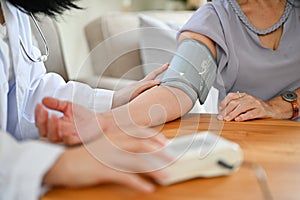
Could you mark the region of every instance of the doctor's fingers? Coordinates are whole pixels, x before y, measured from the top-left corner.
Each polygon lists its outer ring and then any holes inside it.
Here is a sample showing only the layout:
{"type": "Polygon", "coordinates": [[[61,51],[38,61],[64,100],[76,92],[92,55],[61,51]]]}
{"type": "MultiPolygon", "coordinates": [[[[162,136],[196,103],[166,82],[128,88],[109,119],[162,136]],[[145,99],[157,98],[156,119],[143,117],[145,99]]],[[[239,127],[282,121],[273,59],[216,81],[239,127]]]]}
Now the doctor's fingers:
{"type": "Polygon", "coordinates": [[[47,136],[47,129],[48,115],[48,111],[46,109],[45,110],[41,104],[38,104],[35,109],[35,124],[39,131],[39,134],[44,137],[47,136]]]}
{"type": "Polygon", "coordinates": [[[62,142],[66,145],[69,146],[76,145],[82,143],[82,141],[81,137],[80,137],[77,129],[73,122],[66,121],[61,118],[56,117],[58,116],[53,115],[48,122],[48,132],[47,134],[50,141],[55,142],[62,142]]]}
{"type": "MultiPolygon", "coordinates": [[[[64,144],[68,146],[71,146],[83,143],[84,142],[84,138],[80,137],[80,135],[75,125],[74,127],[73,124],[63,122],[61,123],[60,123],[57,130],[58,132],[58,134],[61,138],[64,144]]],[[[88,133],[90,132],[86,132],[84,133],[88,133]]]]}
{"type": "Polygon", "coordinates": [[[112,174],[108,173],[102,174],[102,176],[109,176],[105,179],[107,179],[107,182],[112,182],[120,184],[138,191],[143,192],[153,192],[155,189],[155,185],[153,184],[149,181],[143,178],[139,175],[137,174],[125,173],[117,171],[113,170],[115,169],[110,169],[113,171],[112,174]]]}
{"type": "Polygon", "coordinates": [[[62,136],[62,140],[65,145],[69,146],[78,145],[76,144],[81,144],[82,142],[81,138],[80,137],[77,133],[72,133],[68,134],[64,134],[66,135],[62,136]]]}
{"type": "Polygon", "coordinates": [[[149,153],[154,152],[164,147],[161,143],[156,140],[152,138],[146,139],[135,138],[130,136],[122,135],[117,135],[114,134],[107,136],[106,137],[107,142],[108,142],[116,148],[117,148],[124,151],[132,153],[149,153]]]}
{"type": "MultiPolygon", "coordinates": [[[[124,146],[120,147],[113,144],[105,139],[105,136],[92,142],[85,144],[84,146],[93,157],[100,162],[110,168],[120,171],[128,173],[147,173],[157,171],[155,170],[160,169],[173,161],[173,157],[166,152],[162,150],[157,150],[157,148],[151,149],[151,153],[143,153],[146,145],[145,143],[133,142],[135,143],[129,143],[131,147],[135,145],[134,151],[128,149],[124,150],[124,146]]],[[[155,173],[150,173],[150,177],[157,177],[160,172],[155,173]]],[[[128,141],[123,141],[123,143],[128,143],[128,141]]]]}
{"type": "Polygon", "coordinates": [[[110,135],[123,135],[134,138],[139,139],[150,139],[157,142],[162,145],[163,145],[167,144],[169,140],[161,133],[158,130],[146,127],[142,127],[135,125],[132,124],[128,125],[122,125],[121,123],[122,119],[123,121],[122,116],[115,119],[116,120],[115,124],[109,127],[105,132],[105,134],[110,135]]]}
{"type": "Polygon", "coordinates": [[[135,98],[142,93],[147,90],[151,88],[160,84],[160,80],[149,80],[145,81],[141,81],[137,83],[136,82],[135,89],[132,90],[132,94],[130,94],[129,99],[130,97],[130,101],[135,98]]]}
{"type": "Polygon", "coordinates": [[[155,78],[166,70],[168,69],[169,65],[169,63],[167,63],[157,69],[148,74],[144,79],[141,80],[151,80],[155,79],[155,78]]]}
{"type": "Polygon", "coordinates": [[[152,129],[148,128],[144,128],[132,126],[120,126],[118,127],[114,127],[107,133],[105,133],[105,134],[109,140],[110,138],[116,145],[125,146],[127,150],[127,148],[132,148],[132,150],[137,149],[137,150],[147,148],[145,147],[150,146],[148,150],[151,151],[162,147],[166,145],[169,141],[163,134],[159,133],[159,131],[152,129]],[[135,143],[143,145],[141,146],[143,147],[138,147],[135,145],[129,143],[135,143]],[[127,141],[128,142],[123,142],[123,141],[127,141]],[[143,143],[145,143],[144,147],[143,143]],[[151,150],[150,148],[151,146],[152,148],[151,150]]]}
{"type": "Polygon", "coordinates": [[[52,142],[61,142],[62,140],[61,136],[60,138],[60,133],[58,132],[59,120],[57,116],[56,115],[52,115],[48,120],[47,125],[47,138],[52,142]]]}

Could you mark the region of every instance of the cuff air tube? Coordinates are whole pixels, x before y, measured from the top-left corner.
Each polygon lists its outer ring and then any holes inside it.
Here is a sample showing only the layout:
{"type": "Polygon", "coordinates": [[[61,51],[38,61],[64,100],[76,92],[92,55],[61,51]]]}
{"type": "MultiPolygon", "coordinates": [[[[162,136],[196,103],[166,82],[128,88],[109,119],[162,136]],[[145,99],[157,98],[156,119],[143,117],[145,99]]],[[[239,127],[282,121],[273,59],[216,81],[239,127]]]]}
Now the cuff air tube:
{"type": "Polygon", "coordinates": [[[198,97],[201,104],[203,104],[206,99],[210,89],[215,81],[217,69],[217,66],[212,54],[206,46],[200,42],[195,40],[184,40],[179,46],[174,56],[166,73],[161,82],[161,85],[174,87],[180,89],[186,93],[192,100],[195,103],[198,97]]]}

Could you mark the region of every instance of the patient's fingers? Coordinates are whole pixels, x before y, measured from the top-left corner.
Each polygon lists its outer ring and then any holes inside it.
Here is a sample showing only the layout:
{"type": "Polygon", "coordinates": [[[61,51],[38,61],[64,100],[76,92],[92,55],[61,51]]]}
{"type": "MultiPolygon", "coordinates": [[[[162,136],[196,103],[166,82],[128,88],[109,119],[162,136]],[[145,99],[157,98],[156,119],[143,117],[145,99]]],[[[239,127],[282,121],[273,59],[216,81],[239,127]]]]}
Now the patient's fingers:
{"type": "Polygon", "coordinates": [[[238,93],[229,93],[221,102],[219,106],[219,110],[223,110],[228,107],[228,103],[229,104],[233,101],[238,100],[246,96],[248,94],[242,93],[236,92],[238,93]]]}

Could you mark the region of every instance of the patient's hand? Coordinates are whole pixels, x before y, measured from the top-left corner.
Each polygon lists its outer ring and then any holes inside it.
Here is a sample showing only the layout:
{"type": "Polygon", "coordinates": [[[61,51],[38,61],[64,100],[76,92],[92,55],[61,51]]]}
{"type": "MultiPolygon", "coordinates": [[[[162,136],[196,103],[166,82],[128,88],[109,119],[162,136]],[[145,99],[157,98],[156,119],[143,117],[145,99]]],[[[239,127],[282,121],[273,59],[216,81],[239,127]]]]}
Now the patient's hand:
{"type": "Polygon", "coordinates": [[[112,108],[115,108],[125,104],[129,102],[143,92],[151,88],[160,84],[160,80],[155,79],[156,77],[162,73],[168,68],[169,64],[164,64],[163,66],[153,71],[149,74],[143,79],[126,87],[119,90],[114,93],[112,108]]]}
{"type": "Polygon", "coordinates": [[[120,146],[122,142],[117,138],[124,137],[135,140],[136,139],[150,139],[159,144],[165,143],[166,139],[163,135],[157,133],[150,129],[131,126],[128,125],[120,127],[119,123],[111,120],[109,124],[105,123],[105,127],[102,128],[100,119],[97,113],[91,111],[82,106],[66,101],[62,101],[52,98],[44,98],[41,104],[37,105],[35,112],[36,125],[39,130],[40,135],[48,138],[52,142],[62,142],[67,145],[74,145],[90,141],[102,136],[105,134],[115,145],[120,146]],[[46,108],[52,110],[61,112],[64,115],[60,118],[55,115],[50,116],[46,108]]]}
{"type": "Polygon", "coordinates": [[[229,93],[225,98],[220,104],[219,106],[220,114],[218,115],[218,119],[220,120],[231,121],[243,121],[260,118],[275,118],[275,112],[274,108],[270,104],[248,94],[244,93],[229,93]]]}

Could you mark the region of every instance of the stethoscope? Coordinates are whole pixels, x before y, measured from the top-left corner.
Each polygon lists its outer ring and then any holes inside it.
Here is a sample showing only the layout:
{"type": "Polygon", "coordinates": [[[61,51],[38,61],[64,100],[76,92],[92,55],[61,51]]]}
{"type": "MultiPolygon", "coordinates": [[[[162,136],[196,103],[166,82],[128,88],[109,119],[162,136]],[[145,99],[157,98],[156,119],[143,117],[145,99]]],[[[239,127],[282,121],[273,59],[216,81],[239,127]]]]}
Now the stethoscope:
{"type": "Polygon", "coordinates": [[[48,44],[41,29],[40,28],[35,18],[32,13],[28,13],[34,23],[35,26],[38,31],[41,38],[42,38],[45,49],[45,53],[43,56],[43,54],[36,58],[35,58],[31,55],[30,55],[26,49],[22,39],[21,36],[19,36],[20,44],[25,54],[29,60],[36,63],[37,62],[46,62],[48,58],[49,54],[49,51],[48,44]]]}

